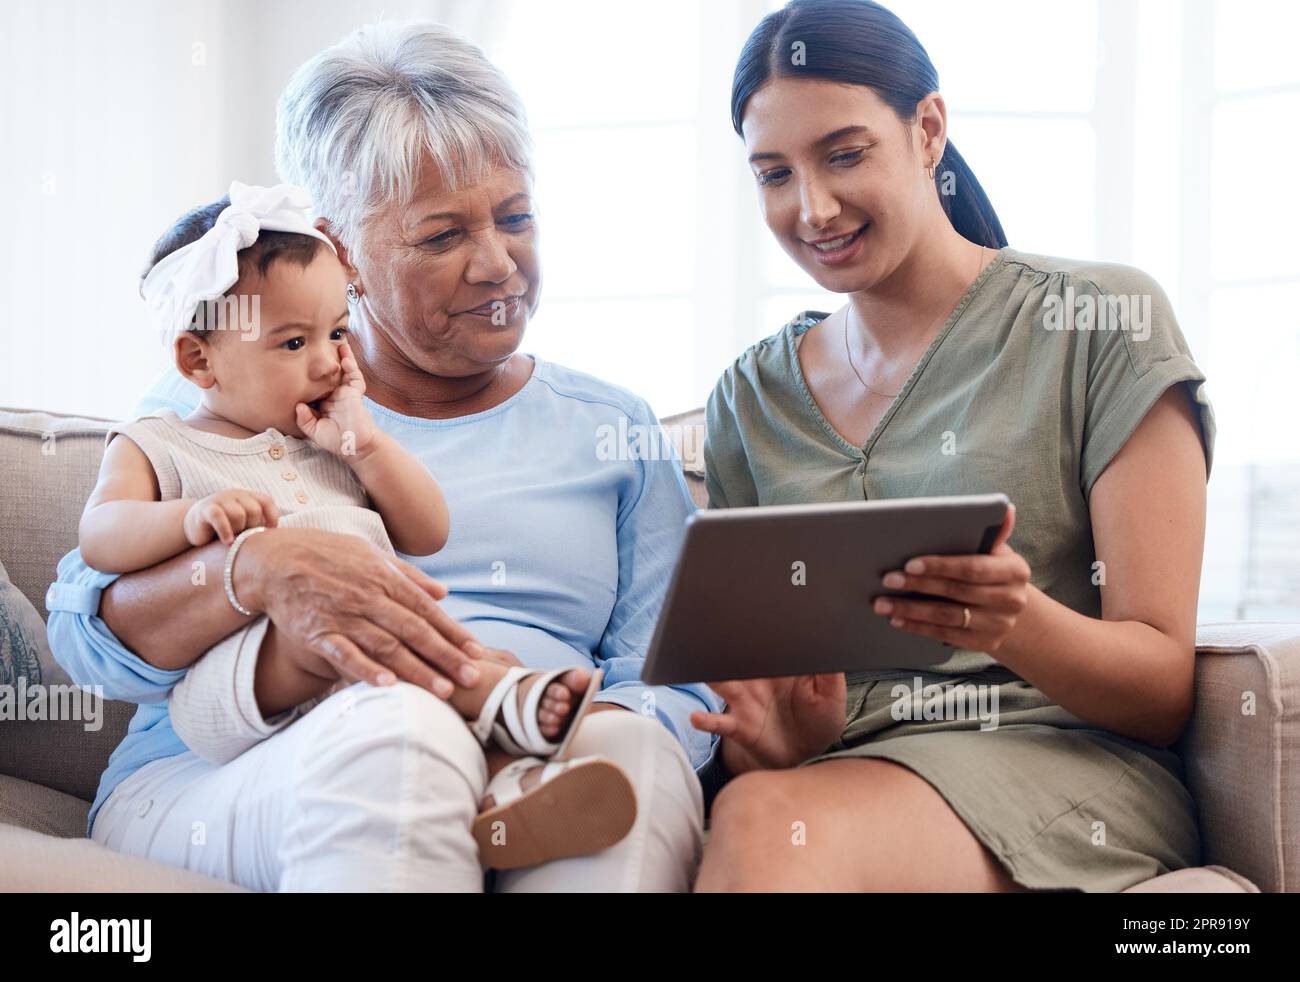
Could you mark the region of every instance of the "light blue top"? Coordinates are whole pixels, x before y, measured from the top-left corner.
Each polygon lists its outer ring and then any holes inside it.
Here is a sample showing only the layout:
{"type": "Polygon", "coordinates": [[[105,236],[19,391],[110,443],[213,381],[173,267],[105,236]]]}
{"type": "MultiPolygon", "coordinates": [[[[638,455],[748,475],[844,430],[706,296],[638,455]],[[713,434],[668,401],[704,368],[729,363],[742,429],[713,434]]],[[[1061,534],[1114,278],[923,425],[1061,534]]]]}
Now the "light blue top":
{"type": "MultiPolygon", "coordinates": [[[[601,667],[606,672],[599,700],[656,716],[680,741],[697,770],[711,759],[717,738],[690,727],[692,710],[720,711],[721,701],[706,685],[645,687],[640,681],[642,665],[693,504],[675,455],[644,452],[647,436],[659,423],[645,399],[591,377],[536,358],[532,377],[518,393],[492,410],[455,419],[433,420],[399,414],[366,399],[377,424],[422,461],[442,486],[451,516],[450,539],[435,557],[404,557],[449,587],[442,607],[487,645],[512,650],[530,668],[601,667]],[[616,438],[629,450],[610,451],[616,438]]],[[[88,817],[88,832],[103,801],[123,779],[152,760],[186,752],[166,713],[168,692],[185,673],[153,667],[122,646],[98,616],[100,592],[117,577],[88,568],[75,548],[62,559],[47,598],[49,637],[55,657],[78,685],[102,685],[105,697],[140,703],[126,736],[110,758],[88,817]]],[[[165,373],[135,407],[136,417],[168,407],[185,416],[199,403],[199,390],[173,370],[165,373]]]]}

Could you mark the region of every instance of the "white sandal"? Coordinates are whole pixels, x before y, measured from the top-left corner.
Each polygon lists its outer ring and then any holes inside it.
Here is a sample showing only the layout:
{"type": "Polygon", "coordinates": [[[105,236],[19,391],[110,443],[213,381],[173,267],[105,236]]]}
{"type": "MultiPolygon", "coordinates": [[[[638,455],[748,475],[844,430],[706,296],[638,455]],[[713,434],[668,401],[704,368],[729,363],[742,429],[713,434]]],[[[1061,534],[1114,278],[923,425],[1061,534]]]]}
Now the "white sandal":
{"type": "Polygon", "coordinates": [[[582,698],[572,714],[565,735],[558,743],[545,739],[537,722],[537,709],[547,685],[571,669],[545,672],[513,665],[491,691],[471,729],[484,747],[493,739],[506,752],[520,756],[497,773],[484,792],[493,797],[495,805],[477,815],[472,828],[483,866],[501,870],[520,868],[546,861],[596,853],[621,841],[635,821],[637,806],[634,788],[624,771],[613,762],[592,756],[568,760],[570,746],[602,682],[603,670],[595,669],[582,698]],[[524,678],[540,676],[531,686],[521,711],[515,691],[524,678]],[[522,783],[523,774],[539,766],[543,768],[537,785],[525,790],[522,783]],[[498,710],[505,720],[497,723],[498,710]]]}
{"type": "Polygon", "coordinates": [[[501,770],[490,782],[485,793],[493,795],[495,805],[476,816],[472,831],[483,867],[504,870],[532,866],[545,861],[591,854],[613,846],[624,838],[636,820],[637,806],[635,791],[623,770],[613,761],[591,756],[549,763],[533,757],[518,758],[501,770]],[[537,766],[543,767],[537,786],[523,789],[522,776],[537,766]]]}
{"type": "Polygon", "coordinates": [[[553,743],[543,735],[537,721],[537,710],[548,684],[573,669],[543,671],[512,665],[488,695],[477,718],[470,725],[471,730],[484,748],[492,739],[503,750],[512,755],[522,757],[543,757],[558,761],[564,760],[579,726],[603,680],[603,669],[595,669],[581,700],[571,715],[567,730],[561,741],[553,743]],[[514,693],[520,682],[532,676],[541,676],[530,688],[521,711],[514,693]],[[504,716],[505,724],[497,722],[498,710],[504,716]]]}

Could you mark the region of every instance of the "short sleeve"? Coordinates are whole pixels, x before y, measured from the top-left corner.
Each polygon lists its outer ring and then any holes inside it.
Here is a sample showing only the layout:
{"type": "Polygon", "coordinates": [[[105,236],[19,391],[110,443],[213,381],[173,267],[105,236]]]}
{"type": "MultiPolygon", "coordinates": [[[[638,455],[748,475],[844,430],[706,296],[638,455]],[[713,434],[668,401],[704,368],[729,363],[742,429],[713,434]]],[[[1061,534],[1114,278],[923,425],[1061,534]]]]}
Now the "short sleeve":
{"type": "Polygon", "coordinates": [[[102,591],[120,575],[106,574],[88,567],[81,558],[79,550],[75,548],[59,561],[56,580],[47,591],[46,604],[49,611],[48,630],[51,652],[75,684],[84,687],[97,685],[105,698],[144,704],[165,702],[171,688],[184,676],[185,670],[165,670],[149,664],[124,647],[98,615],[102,591]]]}
{"type": "Polygon", "coordinates": [[[1128,267],[1112,267],[1113,273],[1102,284],[1084,281],[1076,287],[1080,297],[1091,294],[1096,310],[1091,330],[1078,336],[1088,344],[1088,375],[1079,476],[1081,489],[1087,498],[1098,478],[1131,437],[1156,402],[1173,386],[1185,383],[1197,413],[1206,460],[1207,478],[1211,467],[1215,434],[1215,421],[1204,385],[1206,378],[1195,362],[1178,326],[1169,300],[1158,284],[1144,272],[1128,267]]]}
{"type": "Polygon", "coordinates": [[[181,497],[181,481],[169,447],[152,429],[152,421],[142,419],[113,425],[106,431],[105,448],[117,434],[126,436],[144,453],[154,470],[159,485],[161,501],[170,501],[181,497]]]}
{"type": "Polygon", "coordinates": [[[706,434],[704,447],[705,479],[709,508],[723,508],[758,505],[758,495],[740,434],[735,403],[735,365],[722,375],[708,399],[706,407],[706,434]]]}

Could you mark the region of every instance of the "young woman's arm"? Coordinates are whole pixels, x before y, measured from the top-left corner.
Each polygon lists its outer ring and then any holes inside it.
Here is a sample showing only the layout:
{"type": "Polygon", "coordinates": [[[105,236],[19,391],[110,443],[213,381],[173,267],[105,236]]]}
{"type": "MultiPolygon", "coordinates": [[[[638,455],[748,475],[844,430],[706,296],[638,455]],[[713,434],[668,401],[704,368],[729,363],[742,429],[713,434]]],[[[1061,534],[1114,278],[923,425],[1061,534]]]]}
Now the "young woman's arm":
{"type": "Polygon", "coordinates": [[[1193,700],[1196,617],[1206,521],[1206,458],[1187,386],[1178,384],[1166,391],[1094,484],[1089,504],[1097,557],[1104,565],[1101,621],[1079,615],[1035,590],[1016,628],[997,657],[1076,715],[1113,731],[1163,748],[1176,741],[1190,717],[1193,700]]]}
{"type": "Polygon", "coordinates": [[[1163,394],[1093,484],[1089,501],[1096,556],[1105,565],[1101,620],[1080,614],[1055,601],[1028,583],[1029,570],[1023,559],[1004,545],[989,556],[923,557],[925,570],[886,585],[950,598],[955,604],[892,599],[889,616],[902,620],[898,627],[965,647],[988,652],[1074,715],[1118,734],[1158,746],[1167,746],[1177,739],[1189,718],[1193,698],[1195,623],[1205,526],[1206,457],[1186,385],[1176,384],[1163,394]],[[970,630],[960,630],[963,604],[972,610],[970,630]]]}

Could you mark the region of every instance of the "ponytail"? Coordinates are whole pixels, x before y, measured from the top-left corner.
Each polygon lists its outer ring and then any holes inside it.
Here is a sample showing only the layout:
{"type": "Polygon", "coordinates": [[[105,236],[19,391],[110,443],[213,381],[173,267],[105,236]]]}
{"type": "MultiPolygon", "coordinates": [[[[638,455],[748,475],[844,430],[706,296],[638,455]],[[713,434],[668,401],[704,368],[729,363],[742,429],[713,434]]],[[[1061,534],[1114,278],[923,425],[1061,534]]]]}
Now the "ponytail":
{"type": "Polygon", "coordinates": [[[1001,249],[1008,244],[1003,228],[983,188],[950,139],[934,176],[942,206],[955,230],[970,242],[994,249],[1001,249]]]}

